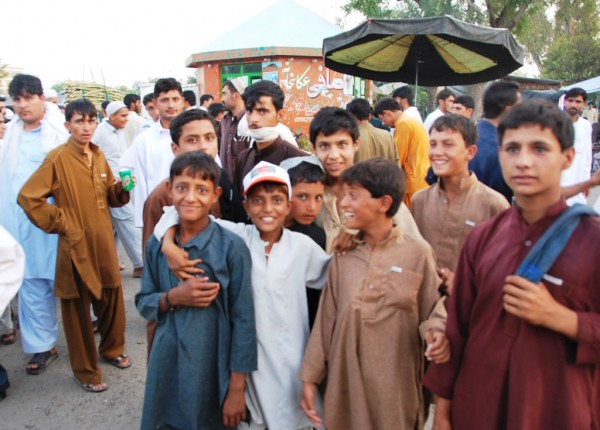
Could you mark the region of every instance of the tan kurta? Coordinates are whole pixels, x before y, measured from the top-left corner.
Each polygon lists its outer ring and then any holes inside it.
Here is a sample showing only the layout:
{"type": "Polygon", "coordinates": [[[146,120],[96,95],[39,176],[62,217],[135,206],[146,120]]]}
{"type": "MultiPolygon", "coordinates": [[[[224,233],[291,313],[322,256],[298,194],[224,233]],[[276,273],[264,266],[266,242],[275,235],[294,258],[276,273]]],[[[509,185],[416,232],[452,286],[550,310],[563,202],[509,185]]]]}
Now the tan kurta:
{"type": "Polygon", "coordinates": [[[49,152],[43,163],[24,185],[19,194],[18,201],[32,222],[47,233],[59,233],[59,238],[55,282],[55,296],[66,299],[79,297],[73,271],[73,264],[87,288],[97,300],[101,297],[103,288],[115,288],[121,286],[121,279],[108,207],[119,207],[129,202],[129,195],[115,179],[102,153],[95,144],[90,144],[92,155],[91,165],[88,167],[88,159],[83,150],[73,139],[49,152]],[[47,198],[54,196],[55,205],[48,203],[47,198]]]}
{"type": "Polygon", "coordinates": [[[399,159],[398,151],[393,137],[389,132],[376,128],[369,123],[364,124],[359,124],[359,145],[354,157],[354,163],[356,163],[376,157],[381,157],[389,160],[395,163],[398,163],[399,159]]]}
{"type": "Polygon", "coordinates": [[[438,267],[445,268],[455,271],[461,251],[468,235],[476,225],[511,207],[506,199],[499,193],[479,182],[475,174],[471,173],[469,177],[463,179],[460,183],[460,193],[449,201],[439,182],[415,194],[412,199],[411,211],[419,230],[424,238],[432,247],[436,256],[438,267]]]}
{"type": "Polygon", "coordinates": [[[421,381],[423,370],[423,344],[419,335],[419,324],[425,321],[437,297],[438,279],[432,249],[424,240],[400,233],[399,229],[394,229],[388,238],[373,249],[365,242],[359,242],[357,247],[345,255],[335,255],[330,265],[328,281],[323,293],[316,321],[306,350],[300,374],[301,381],[326,384],[324,403],[325,427],[329,430],[398,430],[423,428],[423,403],[421,381]]]}
{"type": "MultiPolygon", "coordinates": [[[[344,216],[343,211],[338,211],[337,202],[337,198],[331,188],[326,185],[323,200],[323,206],[317,218],[316,223],[325,230],[326,236],[326,252],[330,254],[333,250],[333,243],[338,234],[343,231],[353,235],[359,231],[346,228],[344,224],[344,216]]],[[[398,226],[403,233],[409,234],[418,238],[422,238],[419,232],[416,224],[410,212],[405,204],[401,204],[399,209],[394,218],[394,225],[398,226]]]]}

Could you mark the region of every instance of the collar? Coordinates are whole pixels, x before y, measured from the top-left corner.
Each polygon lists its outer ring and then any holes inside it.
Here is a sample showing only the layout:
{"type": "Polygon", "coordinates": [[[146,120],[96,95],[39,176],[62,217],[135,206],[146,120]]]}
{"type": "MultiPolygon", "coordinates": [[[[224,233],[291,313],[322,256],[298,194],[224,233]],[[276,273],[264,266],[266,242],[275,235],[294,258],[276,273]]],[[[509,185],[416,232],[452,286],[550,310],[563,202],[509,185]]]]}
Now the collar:
{"type": "MultiPolygon", "coordinates": [[[[200,250],[206,247],[210,242],[216,224],[209,216],[209,222],[207,226],[194,237],[184,245],[180,248],[185,249],[195,248],[200,250]]],[[[175,239],[177,243],[179,239],[179,231],[177,231],[175,239]]]]}
{"type": "MultiPolygon", "coordinates": [[[[82,147],[71,137],[70,136],[66,144],[71,149],[75,151],[80,154],[84,154],[84,151],[82,147]]],[[[98,147],[95,143],[90,142],[89,146],[91,151],[94,153],[98,153],[98,147]]]]}
{"type": "Polygon", "coordinates": [[[282,139],[279,135],[270,145],[265,148],[261,150],[258,148],[258,144],[254,139],[251,143],[251,148],[253,148],[253,151],[262,156],[270,155],[270,154],[274,153],[281,144],[283,141],[282,139]]]}
{"type": "MultiPolygon", "coordinates": [[[[474,172],[469,171],[469,176],[461,178],[459,182],[459,191],[461,194],[471,188],[477,183],[479,182],[474,172]]],[[[439,180],[433,185],[438,187],[438,193],[444,193],[444,190],[442,186],[442,180],[439,180]]]]}
{"type": "MultiPolygon", "coordinates": [[[[537,225],[542,223],[551,222],[561,214],[568,206],[565,199],[562,195],[561,198],[550,206],[549,207],[544,217],[543,217],[532,225],[537,225]]],[[[522,222],[528,224],[526,220],[521,216],[521,210],[517,204],[515,200],[513,200],[513,203],[510,209],[513,213],[522,222]]]]}
{"type": "MultiPolygon", "coordinates": [[[[397,239],[401,236],[401,232],[398,226],[394,226],[387,237],[383,241],[376,245],[376,247],[386,247],[397,242],[397,239]]],[[[352,239],[358,244],[367,245],[366,240],[365,242],[363,232],[359,232],[358,234],[354,235],[352,239]]]]}

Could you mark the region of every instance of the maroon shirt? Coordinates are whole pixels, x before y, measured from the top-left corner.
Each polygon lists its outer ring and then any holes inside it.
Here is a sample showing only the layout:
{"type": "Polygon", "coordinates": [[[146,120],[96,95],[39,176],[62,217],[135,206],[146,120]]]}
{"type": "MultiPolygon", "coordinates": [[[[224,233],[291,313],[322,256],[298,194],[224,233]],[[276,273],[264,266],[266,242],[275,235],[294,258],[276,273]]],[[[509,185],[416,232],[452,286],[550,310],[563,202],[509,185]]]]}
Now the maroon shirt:
{"type": "Polygon", "coordinates": [[[235,176],[236,172],[236,160],[240,153],[248,148],[251,140],[249,137],[242,137],[238,135],[238,126],[239,122],[245,114],[245,110],[236,116],[229,113],[225,116],[219,125],[220,145],[219,154],[223,168],[229,175],[229,179],[232,184],[238,183],[235,176]]]}
{"type": "Polygon", "coordinates": [[[504,282],[507,275],[514,273],[531,248],[567,206],[563,199],[551,207],[546,217],[531,225],[522,218],[517,208],[513,207],[475,228],[468,238],[461,255],[456,274],[454,291],[449,304],[447,331],[452,353],[451,362],[441,365],[430,365],[423,384],[438,396],[453,400],[451,413],[453,428],[462,430],[477,429],[518,429],[522,430],[561,429],[599,429],[600,373],[600,267],[597,260],[600,241],[600,217],[583,218],[564,250],[542,281],[556,301],[578,312],[578,341],[573,341],[560,334],[544,328],[533,326],[505,312],[502,303],[504,282]]]}

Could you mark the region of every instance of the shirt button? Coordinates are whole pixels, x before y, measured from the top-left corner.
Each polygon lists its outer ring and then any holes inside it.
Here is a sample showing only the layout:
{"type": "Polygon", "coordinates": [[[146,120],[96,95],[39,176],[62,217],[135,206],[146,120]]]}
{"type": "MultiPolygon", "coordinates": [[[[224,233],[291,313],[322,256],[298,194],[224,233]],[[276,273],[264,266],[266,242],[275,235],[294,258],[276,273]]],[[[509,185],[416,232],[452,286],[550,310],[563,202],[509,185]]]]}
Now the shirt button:
{"type": "Polygon", "coordinates": [[[374,284],[370,284],[369,287],[372,291],[375,287],[375,285],[374,284]]]}
{"type": "Polygon", "coordinates": [[[527,240],[524,242],[525,246],[530,247],[532,244],[533,243],[529,240],[527,240]]]}

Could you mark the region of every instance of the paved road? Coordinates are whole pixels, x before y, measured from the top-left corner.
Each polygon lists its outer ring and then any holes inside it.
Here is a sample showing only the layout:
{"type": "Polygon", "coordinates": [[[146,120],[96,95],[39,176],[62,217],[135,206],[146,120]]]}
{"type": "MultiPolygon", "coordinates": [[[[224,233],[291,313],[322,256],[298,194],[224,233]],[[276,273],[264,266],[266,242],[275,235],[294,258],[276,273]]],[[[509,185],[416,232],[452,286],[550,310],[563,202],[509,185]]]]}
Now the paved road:
{"type": "Polygon", "coordinates": [[[145,353],[146,349],[145,334],[145,324],[135,308],[133,298],[139,287],[139,279],[133,279],[131,264],[126,257],[121,257],[127,267],[123,272],[124,292],[127,317],[126,340],[126,352],[132,357],[133,363],[129,369],[120,370],[106,363],[101,363],[104,379],[111,387],[103,393],[87,393],[77,386],[73,380],[62,326],[59,322],[59,333],[58,348],[60,356],[43,374],[36,376],[26,375],[25,365],[30,356],[23,354],[19,338],[16,344],[8,346],[0,345],[0,361],[8,371],[11,384],[7,398],[0,402],[0,428],[8,430],[19,429],[41,430],[78,429],[138,429],[139,425],[146,371],[145,353]]]}

